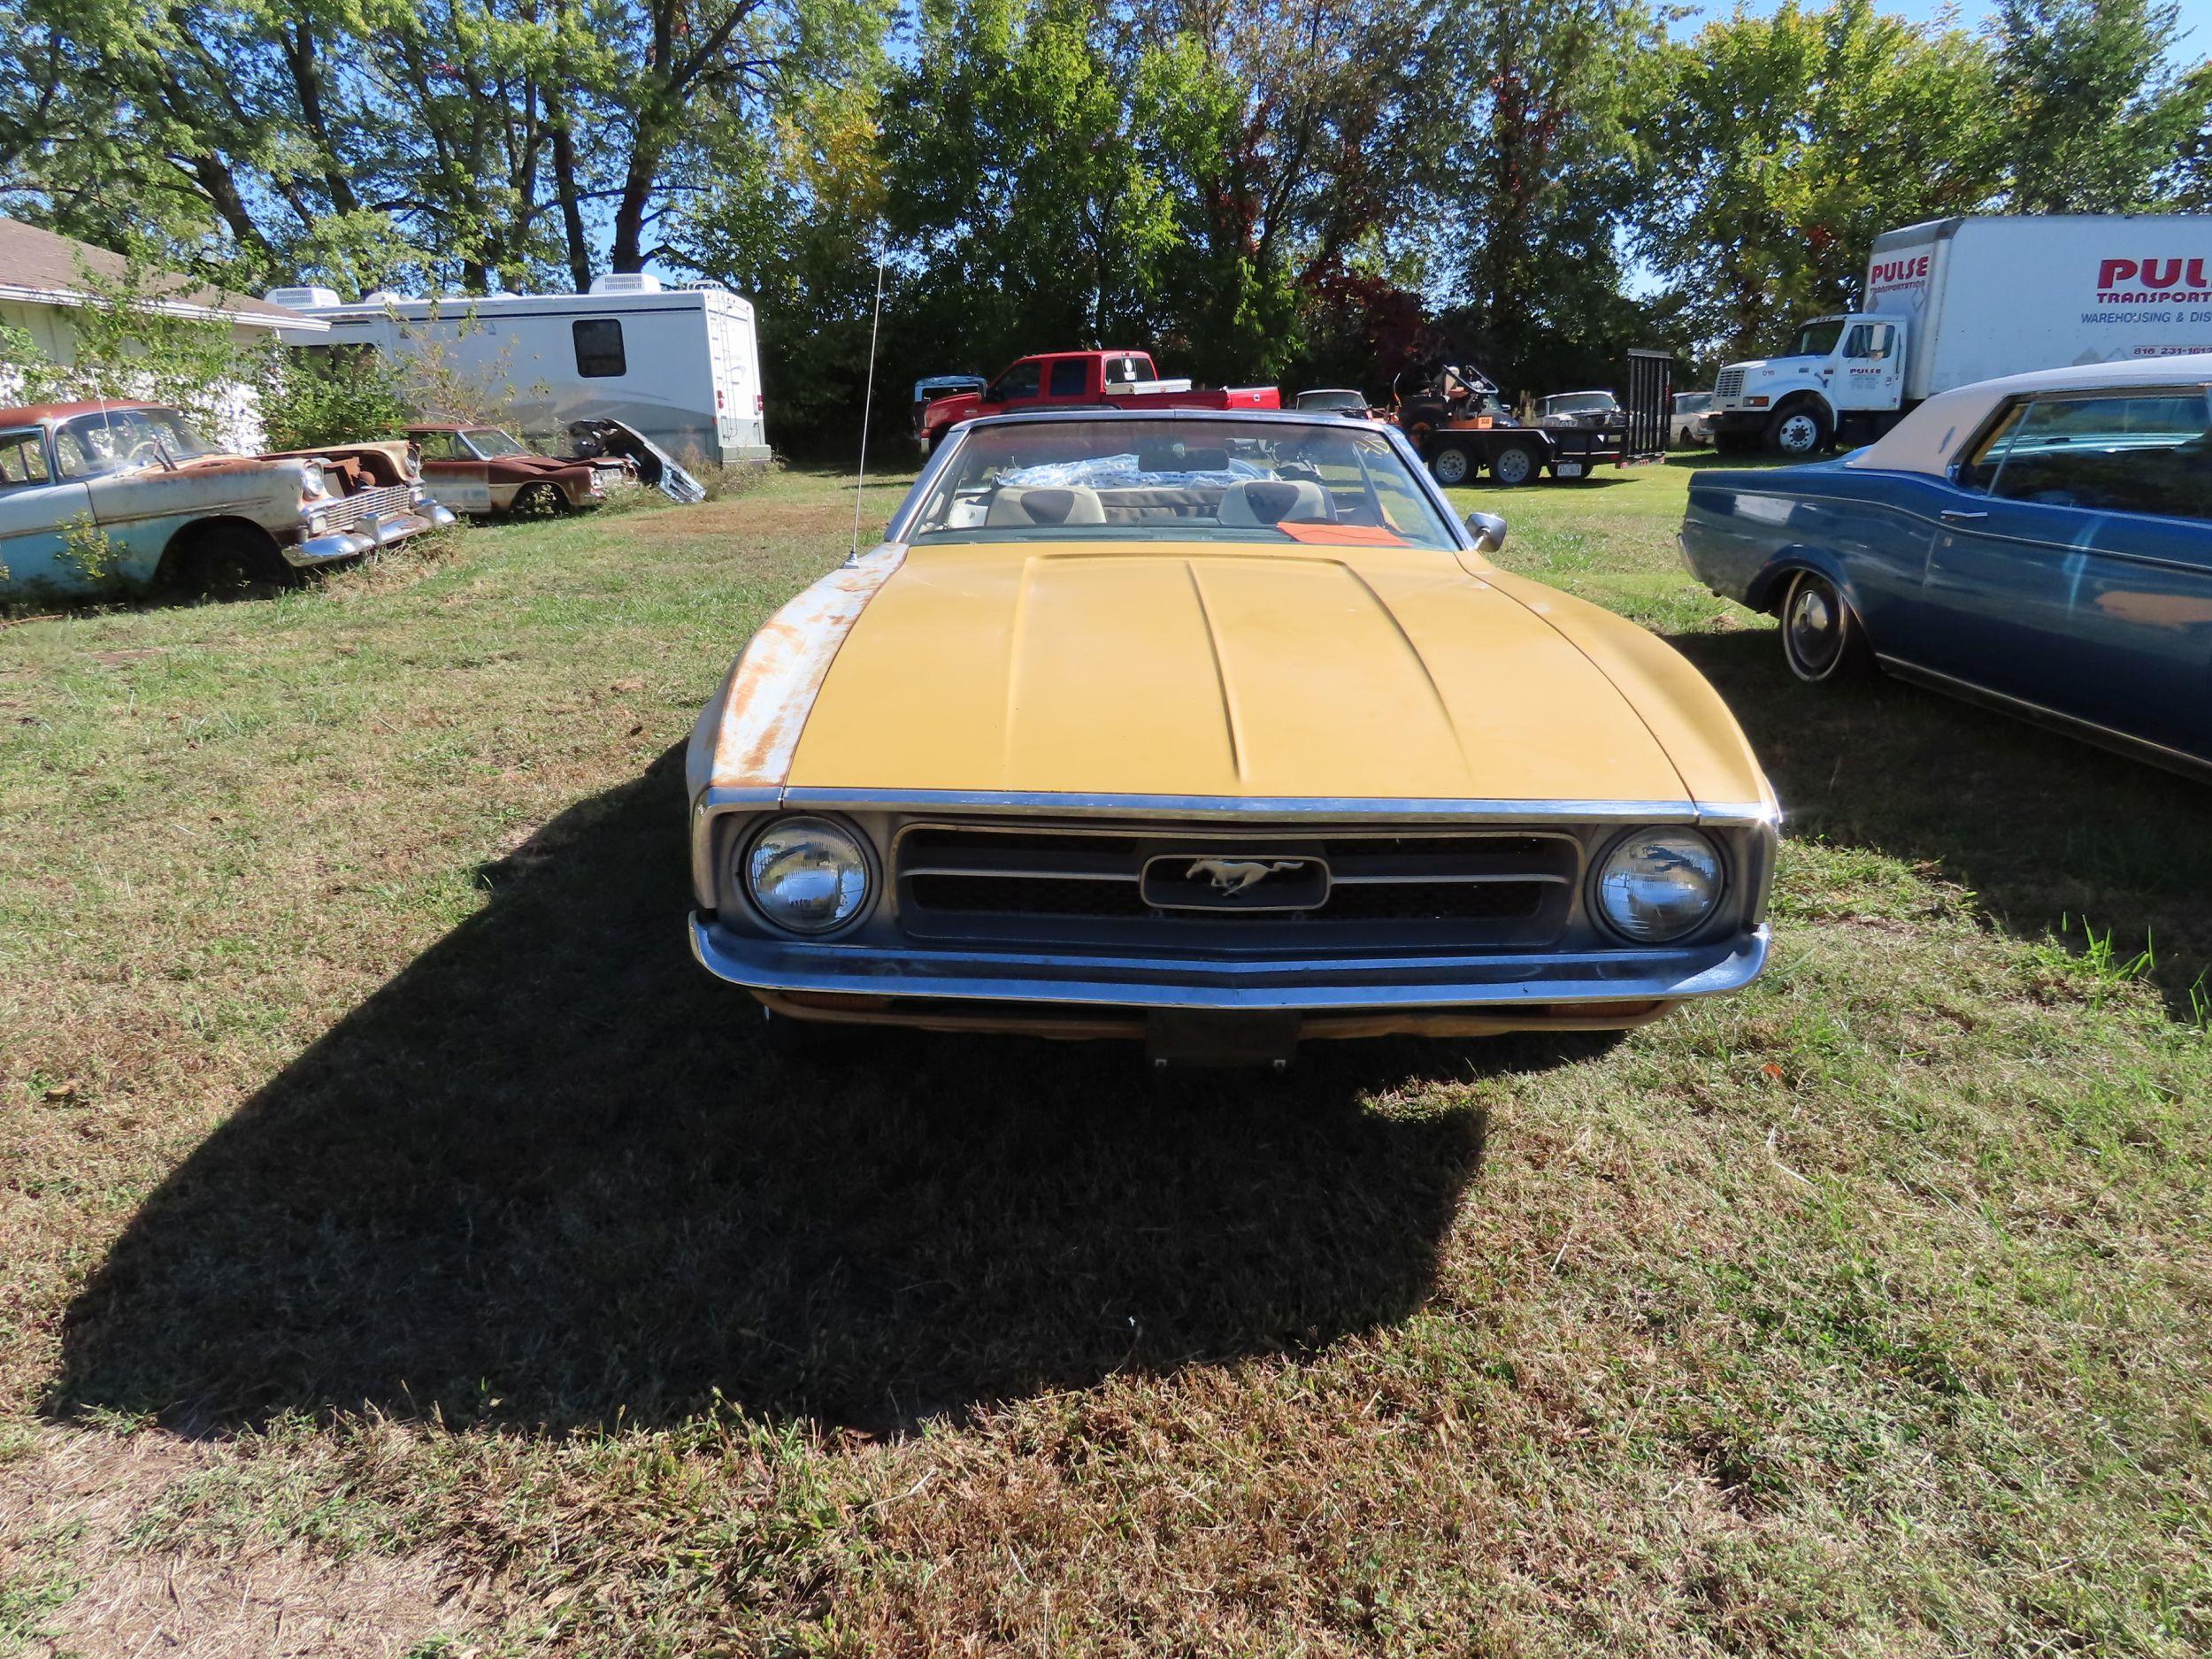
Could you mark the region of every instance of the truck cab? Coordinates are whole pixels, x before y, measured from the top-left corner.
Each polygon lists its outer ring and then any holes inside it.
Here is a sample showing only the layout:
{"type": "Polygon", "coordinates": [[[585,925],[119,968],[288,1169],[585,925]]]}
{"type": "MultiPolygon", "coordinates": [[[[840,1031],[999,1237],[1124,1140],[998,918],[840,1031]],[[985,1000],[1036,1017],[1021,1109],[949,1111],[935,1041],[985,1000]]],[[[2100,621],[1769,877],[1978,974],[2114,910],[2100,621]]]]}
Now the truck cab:
{"type": "Polygon", "coordinates": [[[1911,322],[1902,316],[1847,313],[1815,318],[1801,326],[1784,353],[1772,357],[1730,364],[1717,377],[1711,415],[1717,449],[1739,452],[1763,448],[1771,453],[1802,457],[1816,453],[1839,436],[1868,442],[1892,424],[1903,402],[1904,366],[1911,322]]]}
{"type": "Polygon", "coordinates": [[[1059,406],[1246,408],[1279,408],[1281,396],[1276,388],[1196,388],[1189,379],[1161,380],[1148,353],[1122,349],[1087,349],[1031,355],[1016,361],[978,392],[957,393],[929,402],[920,413],[919,442],[926,455],[951,426],[975,417],[1059,406]]]}

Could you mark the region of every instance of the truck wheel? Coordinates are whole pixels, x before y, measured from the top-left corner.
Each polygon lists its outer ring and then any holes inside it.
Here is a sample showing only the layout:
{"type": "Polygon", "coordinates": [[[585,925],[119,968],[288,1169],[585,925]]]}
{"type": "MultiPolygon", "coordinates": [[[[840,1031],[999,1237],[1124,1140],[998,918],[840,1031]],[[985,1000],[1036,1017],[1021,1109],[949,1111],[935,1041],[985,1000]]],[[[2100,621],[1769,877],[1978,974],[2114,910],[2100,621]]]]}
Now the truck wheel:
{"type": "Polygon", "coordinates": [[[1490,460],[1489,475],[1494,483],[1507,486],[1527,484],[1538,477],[1541,471],[1541,460],[1536,451],[1526,444],[1516,442],[1502,445],[1494,451],[1490,460]]]}
{"type": "Polygon", "coordinates": [[[1463,445],[1454,443],[1438,445],[1429,461],[1432,472],[1439,483],[1448,487],[1455,487],[1465,483],[1475,471],[1475,463],[1470,451],[1463,445]]]}
{"type": "Polygon", "coordinates": [[[1816,407],[1801,406],[1778,411],[1766,428],[1765,445],[1770,452],[1799,458],[1816,454],[1826,445],[1830,434],[1826,419],[1816,407]]]}
{"type": "Polygon", "coordinates": [[[219,602],[250,597],[297,587],[302,578],[265,534],[239,526],[218,525],[200,533],[182,566],[186,584],[196,592],[219,602]]]}
{"type": "Polygon", "coordinates": [[[1782,644],[1787,665],[1795,677],[1810,684],[1855,677],[1868,668],[1872,657],[1863,627],[1845,599],[1828,579],[1816,572],[1803,570],[1793,580],[1780,611],[1782,644]]]}

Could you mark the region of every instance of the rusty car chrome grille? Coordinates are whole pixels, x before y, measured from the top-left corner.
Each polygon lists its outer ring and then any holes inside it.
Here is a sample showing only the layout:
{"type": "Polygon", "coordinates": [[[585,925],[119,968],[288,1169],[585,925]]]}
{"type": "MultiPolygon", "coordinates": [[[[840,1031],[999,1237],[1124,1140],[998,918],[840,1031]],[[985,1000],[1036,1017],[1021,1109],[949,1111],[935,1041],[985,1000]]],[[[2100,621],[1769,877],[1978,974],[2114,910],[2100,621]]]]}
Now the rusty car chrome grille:
{"type": "Polygon", "coordinates": [[[1313,941],[1316,928],[1346,944],[1547,944],[1564,931],[1581,867],[1581,844],[1568,833],[1311,830],[1156,826],[1071,831],[918,823],[901,831],[892,854],[900,926],[916,936],[1118,943],[1139,935],[1256,947],[1313,941]]]}
{"type": "Polygon", "coordinates": [[[366,489],[315,506],[316,514],[325,518],[333,531],[346,530],[364,521],[410,511],[411,505],[410,488],[403,486],[390,486],[366,489]]]}

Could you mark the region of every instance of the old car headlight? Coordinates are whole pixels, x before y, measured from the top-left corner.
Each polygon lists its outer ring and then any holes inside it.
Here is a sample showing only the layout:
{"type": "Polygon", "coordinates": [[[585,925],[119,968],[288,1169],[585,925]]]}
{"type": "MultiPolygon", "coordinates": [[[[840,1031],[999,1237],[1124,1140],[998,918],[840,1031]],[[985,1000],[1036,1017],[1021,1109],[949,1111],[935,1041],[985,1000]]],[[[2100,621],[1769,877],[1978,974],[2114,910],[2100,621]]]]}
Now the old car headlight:
{"type": "Polygon", "coordinates": [[[327,476],[318,464],[310,463],[303,465],[301,478],[301,489],[303,499],[313,500],[322,498],[331,494],[327,476]]]}
{"type": "Polygon", "coordinates": [[[1655,828],[1634,831],[1614,842],[1599,866],[1594,888],[1595,908],[1614,932],[1637,943],[1659,943],[1685,936],[1709,919],[1720,901],[1724,882],[1724,864],[1715,845],[1701,833],[1689,828],[1655,828]]]}
{"type": "Polygon", "coordinates": [[[854,833],[826,819],[795,817],[773,823],[752,840],[742,858],[741,872],[747,893],[764,918],[778,926],[795,933],[816,934],[832,931],[852,920],[866,903],[871,886],[870,864],[863,847],[854,833]]]}

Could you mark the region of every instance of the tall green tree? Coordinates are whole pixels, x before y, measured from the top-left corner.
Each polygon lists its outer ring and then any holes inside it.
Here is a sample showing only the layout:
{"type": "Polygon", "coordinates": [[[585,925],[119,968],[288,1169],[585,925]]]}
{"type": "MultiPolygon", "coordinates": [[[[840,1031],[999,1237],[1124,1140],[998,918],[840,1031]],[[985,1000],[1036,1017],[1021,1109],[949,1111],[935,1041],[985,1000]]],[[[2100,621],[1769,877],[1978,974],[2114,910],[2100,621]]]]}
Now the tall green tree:
{"type": "Polygon", "coordinates": [[[1081,343],[1124,343],[1144,329],[1156,282],[1156,260],[1178,236],[1164,181],[1142,157],[1107,19],[1086,0],[925,0],[912,66],[894,79],[884,104],[887,231],[902,262],[904,308],[931,337],[964,339],[968,361],[991,366],[1022,351],[1081,343]]]}
{"type": "Polygon", "coordinates": [[[1640,0],[1523,0],[1523,4],[1442,8],[1414,69],[1432,142],[1425,160],[1432,265],[1457,302],[1451,317],[1458,345],[1514,389],[1558,378],[1551,366],[1573,358],[1583,379],[1612,356],[1635,325],[1621,314],[1621,227],[1648,171],[1649,109],[1659,101],[1660,83],[1654,68],[1663,35],[1640,0]]]}
{"type": "Polygon", "coordinates": [[[1647,129],[1657,163],[1640,219],[1640,249],[1677,290],[1675,301],[1689,330],[1732,355],[1762,347],[1792,315],[1852,303],[1873,238],[1885,229],[1985,205],[2001,179],[1987,55],[1973,38],[1948,23],[1917,25],[1877,12],[1868,0],[1843,0],[1816,12],[1790,0],[1768,17],[1740,12],[1667,49],[1670,95],[1647,129]]]}
{"type": "Polygon", "coordinates": [[[2170,192],[2177,158],[2184,155],[2204,125],[2208,94],[2202,77],[2177,75],[2168,65],[2179,27],[2177,7],[2162,0],[2003,0],[1989,27],[1996,135],[2006,206],[2015,213],[2122,212],[2155,206],[2170,192]]]}
{"type": "Polygon", "coordinates": [[[1403,73],[1423,30],[1420,11],[1408,0],[1161,0],[1133,11],[1133,106],[1138,150],[1169,192],[1177,240],[1158,259],[1157,314],[1179,360],[1204,376],[1273,376],[1302,352],[1303,320],[1318,287],[1341,273],[1356,250],[1409,205],[1421,130],[1403,73]]]}

